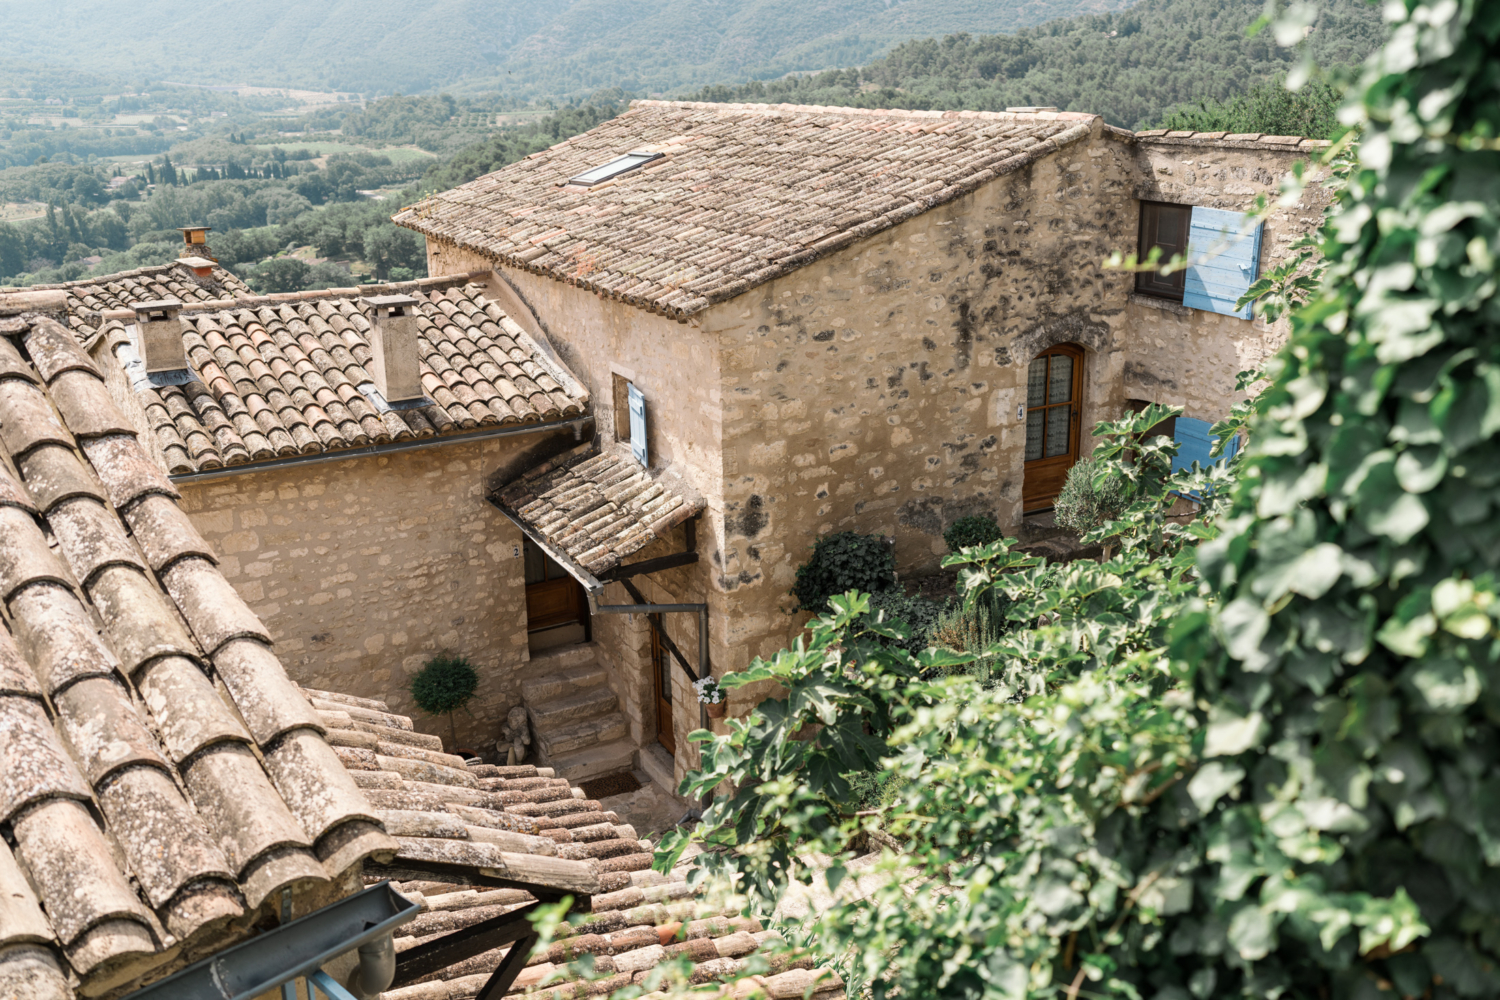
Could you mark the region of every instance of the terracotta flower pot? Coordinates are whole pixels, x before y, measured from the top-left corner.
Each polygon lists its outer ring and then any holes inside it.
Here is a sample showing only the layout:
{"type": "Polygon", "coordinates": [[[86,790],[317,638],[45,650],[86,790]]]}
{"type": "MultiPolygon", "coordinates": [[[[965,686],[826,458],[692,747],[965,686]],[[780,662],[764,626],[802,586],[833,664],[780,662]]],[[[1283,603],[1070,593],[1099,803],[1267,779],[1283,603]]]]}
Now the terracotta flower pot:
{"type": "Polygon", "coordinates": [[[708,704],[705,706],[707,714],[710,718],[719,719],[726,717],[727,713],[727,701],[719,701],[721,702],[708,704]]]}

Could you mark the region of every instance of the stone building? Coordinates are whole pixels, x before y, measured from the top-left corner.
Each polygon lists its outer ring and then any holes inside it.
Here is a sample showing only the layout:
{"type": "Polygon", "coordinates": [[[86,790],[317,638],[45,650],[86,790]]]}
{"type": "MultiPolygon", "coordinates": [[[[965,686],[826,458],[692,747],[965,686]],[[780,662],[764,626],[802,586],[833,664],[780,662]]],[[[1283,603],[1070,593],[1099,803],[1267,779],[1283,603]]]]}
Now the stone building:
{"type": "Polygon", "coordinates": [[[518,324],[550,342],[587,388],[598,413],[596,457],[578,456],[582,478],[607,459],[679,481],[705,502],[703,523],[666,532],[611,572],[634,575],[632,592],[589,571],[601,511],[610,515],[607,481],[582,491],[562,473],[502,505],[600,605],[704,604],[708,614],[594,614],[591,625],[597,654],[637,747],[678,747],[700,720],[684,671],[671,667],[671,646],[692,662],[702,621],[715,675],[782,648],[802,625],[787,591],[817,537],[844,529],[892,535],[903,574],[935,570],[944,551],[941,531],[961,515],[988,510],[1012,533],[1026,530],[1029,513],[1047,508],[1073,462],[1090,451],[1088,427],[1147,401],[1184,406],[1184,423],[1205,428],[1233,405],[1236,373],[1261,364],[1285,333],[1234,311],[1234,298],[1319,218],[1326,198],[1318,188],[1287,205],[1275,202],[1277,179],[1323,144],[1294,137],[1122,131],[1091,115],[1029,109],[1014,113],[922,112],[639,101],[617,119],[394,216],[427,238],[430,274],[490,272],[489,290],[518,324]],[[1108,255],[1152,249],[1187,253],[1193,266],[1166,279],[1103,268],[1108,255]],[[1273,200],[1262,228],[1245,216],[1261,194],[1273,200]]]}

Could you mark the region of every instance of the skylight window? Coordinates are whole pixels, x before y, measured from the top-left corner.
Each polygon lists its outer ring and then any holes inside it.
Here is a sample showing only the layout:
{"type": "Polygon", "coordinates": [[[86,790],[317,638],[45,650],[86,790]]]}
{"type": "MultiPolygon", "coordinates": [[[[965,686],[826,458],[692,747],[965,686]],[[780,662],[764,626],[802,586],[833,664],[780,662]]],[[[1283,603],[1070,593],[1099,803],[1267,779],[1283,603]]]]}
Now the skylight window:
{"type": "Polygon", "coordinates": [[[590,187],[635,169],[662,157],[663,153],[636,151],[621,156],[602,165],[570,178],[569,184],[590,187]]]}

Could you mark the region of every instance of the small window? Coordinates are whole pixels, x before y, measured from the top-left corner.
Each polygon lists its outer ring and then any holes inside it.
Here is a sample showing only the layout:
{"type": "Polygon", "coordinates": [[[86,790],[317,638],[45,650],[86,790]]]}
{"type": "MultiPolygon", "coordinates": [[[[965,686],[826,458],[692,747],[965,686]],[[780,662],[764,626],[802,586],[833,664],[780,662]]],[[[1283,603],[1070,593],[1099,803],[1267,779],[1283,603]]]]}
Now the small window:
{"type": "MultiPolygon", "coordinates": [[[[1138,258],[1144,262],[1153,248],[1160,248],[1160,262],[1164,264],[1175,256],[1187,254],[1192,210],[1189,206],[1142,201],[1141,206],[1138,258]]],[[[1169,276],[1146,271],[1137,275],[1136,292],[1182,302],[1185,284],[1185,271],[1179,270],[1169,276]]]]}
{"type": "Polygon", "coordinates": [[[569,179],[569,184],[590,187],[640,167],[662,157],[661,153],[638,151],[623,155],[602,165],[577,175],[569,179]]]}
{"type": "Polygon", "coordinates": [[[631,383],[625,376],[615,373],[613,377],[612,392],[612,404],[615,440],[622,442],[630,442],[629,388],[631,383]]]}

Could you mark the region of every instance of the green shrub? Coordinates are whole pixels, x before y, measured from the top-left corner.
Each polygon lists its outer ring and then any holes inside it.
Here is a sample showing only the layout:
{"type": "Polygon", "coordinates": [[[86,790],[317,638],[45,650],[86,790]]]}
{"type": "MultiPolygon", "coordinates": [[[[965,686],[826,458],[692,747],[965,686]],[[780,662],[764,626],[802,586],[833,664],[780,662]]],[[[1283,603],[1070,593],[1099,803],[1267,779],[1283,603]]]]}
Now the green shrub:
{"type": "Polygon", "coordinates": [[[874,593],[871,597],[871,617],[877,612],[883,612],[885,622],[899,621],[908,627],[909,633],[907,640],[881,639],[884,645],[901,648],[915,656],[932,643],[932,634],[943,614],[943,605],[920,595],[907,595],[898,586],[887,590],[874,593]]]}
{"type": "Polygon", "coordinates": [[[797,569],[795,583],[790,592],[799,600],[798,610],[821,612],[825,610],[830,596],[856,590],[871,592],[884,592],[895,585],[895,564],[893,551],[882,536],[840,532],[819,539],[814,545],[811,558],[797,569]]]}
{"type": "Polygon", "coordinates": [[[1055,523],[1059,526],[1083,534],[1104,523],[1118,518],[1130,503],[1131,495],[1128,483],[1119,475],[1106,476],[1101,483],[1095,480],[1105,469],[1092,459],[1084,459],[1075,464],[1069,471],[1064,487],[1054,503],[1055,523]]]}
{"type": "Polygon", "coordinates": [[[1003,534],[995,519],[994,514],[968,515],[958,519],[944,532],[943,537],[950,551],[957,552],[965,548],[987,545],[1002,538],[1003,534]]]}
{"type": "Polygon", "coordinates": [[[453,712],[464,707],[474,696],[479,680],[477,671],[465,657],[442,653],[428,660],[412,678],[407,688],[419,708],[430,715],[448,714],[453,745],[457,745],[456,730],[453,720],[453,712]]]}

